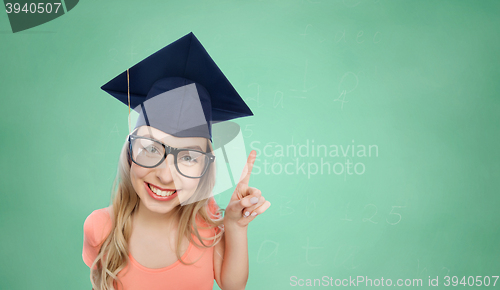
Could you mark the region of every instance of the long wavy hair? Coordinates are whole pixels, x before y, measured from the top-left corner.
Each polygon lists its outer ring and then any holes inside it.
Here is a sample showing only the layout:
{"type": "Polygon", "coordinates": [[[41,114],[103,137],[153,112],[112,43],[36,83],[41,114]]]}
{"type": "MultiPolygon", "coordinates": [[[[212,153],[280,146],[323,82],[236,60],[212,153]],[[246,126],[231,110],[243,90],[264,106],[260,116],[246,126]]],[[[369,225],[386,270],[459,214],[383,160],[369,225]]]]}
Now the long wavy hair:
{"type": "MultiPolygon", "coordinates": [[[[94,290],[115,290],[118,284],[123,285],[118,276],[119,272],[124,269],[129,262],[129,256],[128,245],[132,230],[132,217],[139,207],[139,198],[132,185],[130,176],[131,162],[129,151],[129,144],[127,140],[121,151],[116,177],[113,184],[111,202],[113,209],[111,214],[112,222],[112,227],[109,234],[102,244],[98,254],[91,267],[90,279],[94,290]]],[[[211,163],[204,176],[200,178],[197,189],[191,198],[196,201],[185,205],[180,205],[173,209],[179,215],[179,222],[176,246],[176,256],[184,265],[190,265],[196,262],[188,263],[182,260],[180,250],[183,236],[187,238],[189,242],[200,248],[207,248],[215,246],[221,239],[223,234],[223,219],[222,215],[223,209],[218,208],[214,216],[208,209],[208,198],[215,184],[215,163],[211,163]],[[210,237],[202,237],[197,229],[221,229],[210,237]],[[197,226],[197,220],[201,220],[205,226],[197,226]],[[201,245],[194,241],[192,237],[193,233],[201,245]],[[208,245],[203,241],[212,241],[208,245]]],[[[207,152],[213,152],[211,142],[207,140],[207,152]]]]}

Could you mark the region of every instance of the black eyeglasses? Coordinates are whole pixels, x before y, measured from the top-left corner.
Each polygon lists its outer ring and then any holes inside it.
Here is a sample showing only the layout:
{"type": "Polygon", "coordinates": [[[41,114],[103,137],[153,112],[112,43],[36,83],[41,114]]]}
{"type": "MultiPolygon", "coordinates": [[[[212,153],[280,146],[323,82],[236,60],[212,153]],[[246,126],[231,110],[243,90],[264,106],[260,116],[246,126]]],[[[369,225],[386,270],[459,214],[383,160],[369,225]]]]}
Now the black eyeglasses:
{"type": "Polygon", "coordinates": [[[164,144],[156,140],[146,137],[133,135],[129,135],[128,139],[129,143],[129,149],[131,153],[131,158],[133,162],[140,166],[147,168],[152,168],[156,167],[164,161],[169,154],[173,154],[175,167],[180,174],[189,178],[200,178],[205,174],[210,164],[215,161],[215,157],[213,154],[192,149],[186,148],[175,148],[164,144]]]}

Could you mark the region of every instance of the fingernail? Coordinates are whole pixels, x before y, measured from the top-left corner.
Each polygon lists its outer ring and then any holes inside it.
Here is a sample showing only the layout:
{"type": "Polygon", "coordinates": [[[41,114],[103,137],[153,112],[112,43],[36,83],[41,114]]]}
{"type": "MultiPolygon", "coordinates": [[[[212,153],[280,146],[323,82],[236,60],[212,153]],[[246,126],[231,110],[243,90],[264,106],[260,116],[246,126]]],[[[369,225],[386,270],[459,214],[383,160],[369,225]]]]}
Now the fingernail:
{"type": "Polygon", "coordinates": [[[250,201],[252,204],[256,204],[257,203],[259,199],[256,197],[252,197],[250,200],[250,201]]]}
{"type": "Polygon", "coordinates": [[[245,213],[245,217],[248,217],[250,213],[248,211],[246,212],[245,213]]]}
{"type": "Polygon", "coordinates": [[[256,216],[257,214],[258,213],[254,212],[250,215],[252,216],[256,216]]]}

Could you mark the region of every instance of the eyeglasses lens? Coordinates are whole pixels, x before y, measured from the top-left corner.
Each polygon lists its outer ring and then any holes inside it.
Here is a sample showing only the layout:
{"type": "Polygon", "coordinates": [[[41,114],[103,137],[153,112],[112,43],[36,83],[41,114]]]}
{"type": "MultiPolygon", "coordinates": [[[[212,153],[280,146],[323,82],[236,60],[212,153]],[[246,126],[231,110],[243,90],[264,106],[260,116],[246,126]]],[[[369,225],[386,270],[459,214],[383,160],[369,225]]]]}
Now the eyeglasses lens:
{"type": "Polygon", "coordinates": [[[192,150],[183,150],[178,152],[177,162],[177,166],[180,173],[187,176],[194,177],[198,177],[203,174],[208,163],[208,156],[200,152],[192,150]]]}

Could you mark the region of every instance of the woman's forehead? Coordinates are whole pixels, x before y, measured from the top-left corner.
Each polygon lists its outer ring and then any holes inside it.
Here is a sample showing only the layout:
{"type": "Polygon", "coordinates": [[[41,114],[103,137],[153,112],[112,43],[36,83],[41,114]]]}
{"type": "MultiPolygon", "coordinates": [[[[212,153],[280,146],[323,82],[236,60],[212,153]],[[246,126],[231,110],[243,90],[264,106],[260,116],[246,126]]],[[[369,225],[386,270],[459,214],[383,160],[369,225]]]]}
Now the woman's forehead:
{"type": "Polygon", "coordinates": [[[174,147],[178,147],[199,146],[204,150],[207,143],[207,139],[202,137],[177,137],[173,136],[155,128],[148,126],[140,126],[136,132],[136,135],[141,136],[146,136],[160,141],[167,145],[174,147]]]}

